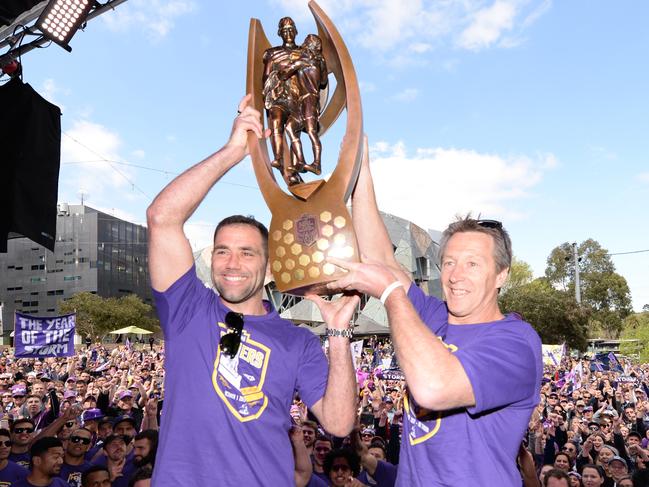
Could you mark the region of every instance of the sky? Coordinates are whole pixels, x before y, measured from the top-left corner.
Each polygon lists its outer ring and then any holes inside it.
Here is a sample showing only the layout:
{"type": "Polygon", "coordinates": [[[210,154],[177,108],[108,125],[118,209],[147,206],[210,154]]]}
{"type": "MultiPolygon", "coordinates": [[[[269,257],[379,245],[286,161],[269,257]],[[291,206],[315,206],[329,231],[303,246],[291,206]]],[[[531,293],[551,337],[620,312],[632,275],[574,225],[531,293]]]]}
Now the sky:
{"type": "MultiPolygon", "coordinates": [[[[369,138],[371,163],[380,208],[429,229],[443,230],[456,215],[468,213],[501,220],[511,234],[515,256],[531,265],[536,277],[543,275],[550,250],[565,242],[581,242],[592,237],[613,255],[616,270],[628,280],[635,311],[649,303],[649,32],[645,24],[649,14],[649,3],[638,0],[629,2],[524,0],[321,0],[320,5],[334,21],[352,55],[361,90],[364,129],[369,138]]],[[[174,176],[220,148],[226,141],[245,87],[248,28],[251,17],[260,19],[273,46],[282,43],[275,31],[279,18],[292,15],[298,26],[298,43],[317,30],[304,0],[267,0],[228,2],[197,0],[131,0],[93,20],[71,40],[71,54],[55,45],[27,53],[22,59],[25,81],[62,109],[62,144],[59,201],[85,204],[144,225],[147,205],[174,176]]],[[[250,161],[245,159],[216,185],[184,228],[195,250],[209,245],[216,221],[233,213],[249,214],[269,224],[270,214],[257,187],[250,161]]],[[[341,121],[324,137],[323,172],[332,172],[345,127],[341,121]]]]}

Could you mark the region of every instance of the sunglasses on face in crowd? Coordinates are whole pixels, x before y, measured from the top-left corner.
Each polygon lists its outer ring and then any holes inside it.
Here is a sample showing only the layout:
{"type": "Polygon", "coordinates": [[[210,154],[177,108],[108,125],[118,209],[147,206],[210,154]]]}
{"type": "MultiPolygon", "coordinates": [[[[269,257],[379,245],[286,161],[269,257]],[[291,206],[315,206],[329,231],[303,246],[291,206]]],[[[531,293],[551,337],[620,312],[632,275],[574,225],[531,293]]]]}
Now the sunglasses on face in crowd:
{"type": "Polygon", "coordinates": [[[71,436],[70,439],[71,442],[76,444],[81,443],[83,443],[85,445],[89,445],[92,439],[83,437],[75,436],[71,436]]]}
{"type": "Polygon", "coordinates": [[[0,445],[6,447],[11,447],[12,445],[12,441],[10,440],[2,440],[4,441],[0,441],[0,445]]]}
{"type": "Polygon", "coordinates": [[[229,329],[227,333],[222,336],[219,343],[219,347],[223,353],[228,355],[232,358],[234,358],[238,352],[241,341],[241,335],[244,324],[243,315],[235,312],[228,312],[225,317],[225,323],[229,329]]]}
{"type": "Polygon", "coordinates": [[[339,464],[337,465],[332,465],[331,470],[331,471],[335,472],[340,471],[346,472],[344,471],[351,471],[351,468],[347,465],[339,464]]]}
{"type": "Polygon", "coordinates": [[[34,429],[32,428],[23,428],[19,427],[14,429],[14,432],[17,434],[29,433],[30,434],[34,432],[34,429]]]}

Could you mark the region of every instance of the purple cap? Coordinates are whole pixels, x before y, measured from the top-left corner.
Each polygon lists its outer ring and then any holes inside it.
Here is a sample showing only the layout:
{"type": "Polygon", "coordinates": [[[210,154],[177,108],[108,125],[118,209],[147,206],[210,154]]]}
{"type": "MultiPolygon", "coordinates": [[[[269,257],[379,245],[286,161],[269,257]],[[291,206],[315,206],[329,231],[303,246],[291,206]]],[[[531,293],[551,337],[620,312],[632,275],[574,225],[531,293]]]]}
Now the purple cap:
{"type": "Polygon", "coordinates": [[[105,417],[101,410],[96,408],[92,408],[87,410],[82,413],[82,419],[84,423],[88,421],[95,420],[99,420],[105,417]]]}
{"type": "Polygon", "coordinates": [[[118,395],[118,399],[121,400],[125,398],[126,397],[133,397],[133,395],[130,390],[123,390],[125,391],[121,391],[118,395]]]}
{"type": "Polygon", "coordinates": [[[117,417],[113,422],[113,426],[115,427],[116,426],[120,423],[125,421],[130,423],[134,426],[136,426],[136,422],[134,418],[128,415],[124,415],[117,417]]]}
{"type": "Polygon", "coordinates": [[[65,381],[68,382],[76,382],[76,376],[71,376],[65,381]]]}
{"type": "Polygon", "coordinates": [[[27,393],[26,387],[21,384],[17,384],[11,387],[12,396],[25,396],[27,393]]]}
{"type": "Polygon", "coordinates": [[[70,390],[66,390],[63,395],[64,399],[75,398],[77,394],[76,393],[75,391],[70,390]]]}

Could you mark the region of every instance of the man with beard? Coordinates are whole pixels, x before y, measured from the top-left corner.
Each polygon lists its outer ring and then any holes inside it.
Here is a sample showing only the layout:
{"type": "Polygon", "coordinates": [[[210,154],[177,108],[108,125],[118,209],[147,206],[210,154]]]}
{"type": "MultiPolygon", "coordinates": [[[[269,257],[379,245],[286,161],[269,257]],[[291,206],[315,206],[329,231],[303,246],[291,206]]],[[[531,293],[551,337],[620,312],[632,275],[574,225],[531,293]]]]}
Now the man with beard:
{"type": "Polygon", "coordinates": [[[45,437],[35,441],[30,450],[31,458],[31,471],[27,477],[16,483],[16,487],[69,487],[69,485],[61,479],[57,477],[60,472],[63,462],[64,452],[61,441],[53,437],[45,437]]]}
{"type": "Polygon", "coordinates": [[[72,432],[66,446],[63,465],[60,472],[60,477],[73,487],[80,487],[82,474],[92,465],[84,459],[84,457],[90,446],[92,439],[92,434],[87,428],[78,428],[72,432]]]}
{"type": "Polygon", "coordinates": [[[136,434],[134,442],[134,465],[139,468],[149,465],[153,470],[155,463],[155,459],[157,451],[158,441],[158,431],[154,430],[146,430],[136,434]]]}
{"type": "Polygon", "coordinates": [[[289,423],[288,413],[295,390],[326,431],[340,437],[346,436],[353,427],[356,415],[356,385],[349,343],[353,331],[348,324],[359,301],[358,295],[346,295],[334,301],[326,301],[314,295],[307,296],[317,304],[328,327],[329,364],[316,335],[281,318],[270,302],[264,299],[264,283],[268,261],[268,230],[253,218],[236,214],[223,220],[216,226],[211,264],[212,281],[218,294],[204,285],[197,275],[191,247],[183,229],[185,223],[223,175],[248,154],[248,137],[264,137],[260,113],[250,106],[251,94],[241,101],[229,140],[223,148],[178,176],[157,196],[147,211],[150,276],[165,342],[165,407],[161,424],[158,458],[153,480],[155,487],[174,487],[178,485],[212,485],[217,471],[219,485],[289,485],[295,481],[293,451],[288,433],[289,423]],[[199,436],[206,441],[195,442],[199,436]]]}
{"type": "Polygon", "coordinates": [[[28,419],[17,419],[11,426],[11,452],[8,459],[26,468],[28,468],[30,464],[30,458],[29,448],[34,436],[34,425],[32,421],[28,419]]]}
{"type": "Polygon", "coordinates": [[[11,445],[10,432],[5,429],[0,429],[0,485],[9,487],[13,485],[18,481],[26,477],[30,473],[27,469],[9,460],[9,456],[11,445]]]}
{"type": "Polygon", "coordinates": [[[103,448],[105,455],[96,460],[93,465],[105,466],[110,473],[110,478],[112,483],[112,487],[127,487],[131,477],[135,470],[135,466],[132,461],[128,461],[126,455],[128,445],[126,439],[130,443],[131,438],[112,434],[104,442],[103,448]]]}

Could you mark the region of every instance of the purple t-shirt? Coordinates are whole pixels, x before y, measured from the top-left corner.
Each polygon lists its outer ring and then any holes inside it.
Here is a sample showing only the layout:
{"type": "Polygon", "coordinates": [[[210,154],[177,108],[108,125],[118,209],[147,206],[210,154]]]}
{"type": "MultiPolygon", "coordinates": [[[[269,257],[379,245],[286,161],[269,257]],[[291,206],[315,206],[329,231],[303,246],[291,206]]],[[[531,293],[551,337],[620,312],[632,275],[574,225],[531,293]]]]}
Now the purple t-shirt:
{"type": "Polygon", "coordinates": [[[371,478],[367,472],[363,470],[357,478],[361,482],[365,485],[381,487],[393,487],[395,484],[397,476],[397,466],[387,462],[379,460],[374,474],[371,478]]]}
{"type": "Polygon", "coordinates": [[[289,485],[294,484],[294,461],[288,433],[290,426],[289,410],[296,389],[309,408],[324,396],[327,380],[328,366],[318,338],[308,330],[300,328],[285,320],[266,302],[267,314],[259,316],[245,316],[240,349],[235,359],[220,354],[218,345],[221,336],[227,329],[223,319],[228,311],[217,294],[200,282],[193,267],[164,293],[154,292],[158,313],[165,338],[165,402],[161,417],[160,439],[153,479],[155,487],[186,485],[289,485]]]}
{"type": "Polygon", "coordinates": [[[30,469],[31,456],[29,452],[15,454],[10,452],[8,459],[13,462],[27,469],[30,469]]]}
{"type": "MultiPolygon", "coordinates": [[[[47,487],[70,487],[69,484],[64,481],[60,478],[54,477],[47,487]]],[[[27,481],[27,478],[25,478],[12,485],[15,487],[39,487],[27,481]]]]}
{"type": "Polygon", "coordinates": [[[82,475],[87,469],[91,467],[91,462],[84,461],[81,465],[71,465],[64,462],[61,468],[61,470],[58,476],[64,480],[72,487],[81,487],[81,479],[82,475]]]}
{"type": "Polygon", "coordinates": [[[397,481],[397,485],[411,487],[453,485],[461,486],[496,485],[503,487],[521,487],[521,477],[516,466],[516,456],[532,412],[538,403],[542,372],[541,340],[534,329],[515,315],[507,315],[501,320],[489,323],[462,325],[448,325],[448,311],[444,302],[426,295],[412,284],[407,294],[423,321],[459,359],[472,385],[476,403],[473,407],[439,412],[427,410],[418,406],[409,393],[404,399],[404,425],[397,481]]]}
{"type": "Polygon", "coordinates": [[[0,472],[0,486],[7,487],[11,487],[15,485],[19,481],[25,478],[29,473],[27,469],[9,460],[7,464],[0,472]]]}

